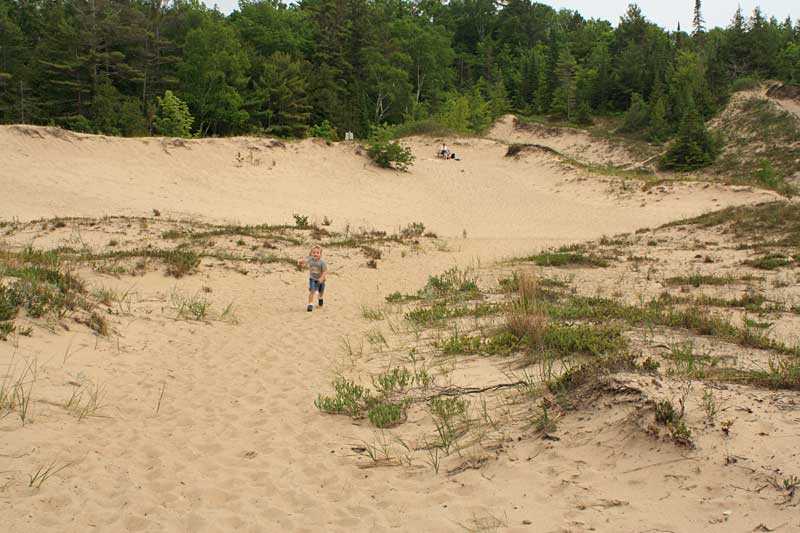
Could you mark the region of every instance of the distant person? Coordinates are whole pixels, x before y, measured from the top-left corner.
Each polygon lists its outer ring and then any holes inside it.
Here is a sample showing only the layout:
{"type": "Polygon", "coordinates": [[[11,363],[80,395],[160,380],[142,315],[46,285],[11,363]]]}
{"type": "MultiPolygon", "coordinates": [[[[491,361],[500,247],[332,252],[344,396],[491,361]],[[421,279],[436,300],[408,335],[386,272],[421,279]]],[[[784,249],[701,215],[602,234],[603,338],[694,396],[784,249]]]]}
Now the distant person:
{"type": "Polygon", "coordinates": [[[444,143],[443,142],[438,152],[438,156],[445,159],[449,159],[450,157],[450,151],[446,144],[444,143]]]}
{"type": "Polygon", "coordinates": [[[328,270],[326,262],[321,258],[322,254],[322,249],[318,244],[311,248],[309,256],[298,260],[298,267],[308,266],[309,270],[309,287],[307,311],[312,313],[313,309],[313,302],[315,294],[318,294],[318,305],[322,308],[325,288],[325,282],[328,270]]]}

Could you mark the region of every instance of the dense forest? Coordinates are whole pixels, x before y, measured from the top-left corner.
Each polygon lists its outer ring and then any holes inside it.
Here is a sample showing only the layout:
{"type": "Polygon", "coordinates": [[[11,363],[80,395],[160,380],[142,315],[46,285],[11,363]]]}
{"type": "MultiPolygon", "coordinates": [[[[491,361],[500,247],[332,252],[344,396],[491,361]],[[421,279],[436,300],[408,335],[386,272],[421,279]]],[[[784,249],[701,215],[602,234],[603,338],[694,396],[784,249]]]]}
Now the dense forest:
{"type": "Polygon", "coordinates": [[[776,79],[800,84],[800,22],[769,18],[758,9],[749,15],[737,10],[726,28],[705,29],[700,0],[695,0],[693,27],[668,31],[648,21],[637,5],[631,5],[615,26],[606,20],[586,20],[578,13],[524,0],[303,0],[289,6],[277,0],[241,0],[238,10],[227,17],[193,0],[0,0],[0,123],[54,124],[77,131],[133,136],[157,133],[195,135],[265,134],[290,137],[349,130],[363,138],[377,125],[434,122],[456,130],[479,132],[500,115],[510,111],[525,116],[544,116],[579,124],[590,123],[595,115],[626,112],[623,127],[642,132],[651,140],[662,141],[714,114],[732,88],[753,79],[776,79]]]}

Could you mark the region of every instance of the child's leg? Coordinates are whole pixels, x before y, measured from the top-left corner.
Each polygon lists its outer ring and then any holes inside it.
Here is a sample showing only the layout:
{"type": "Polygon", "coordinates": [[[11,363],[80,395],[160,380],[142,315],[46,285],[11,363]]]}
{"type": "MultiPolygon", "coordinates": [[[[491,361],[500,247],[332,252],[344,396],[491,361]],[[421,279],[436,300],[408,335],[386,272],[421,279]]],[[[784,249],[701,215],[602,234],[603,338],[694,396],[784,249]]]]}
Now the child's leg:
{"type": "Polygon", "coordinates": [[[307,311],[310,312],[313,310],[313,300],[315,293],[317,289],[317,283],[313,278],[309,278],[309,285],[308,300],[307,311]]]}
{"type": "Polygon", "coordinates": [[[325,282],[324,282],[318,286],[318,304],[321,308],[323,305],[323,301],[325,289],[325,282]]]}

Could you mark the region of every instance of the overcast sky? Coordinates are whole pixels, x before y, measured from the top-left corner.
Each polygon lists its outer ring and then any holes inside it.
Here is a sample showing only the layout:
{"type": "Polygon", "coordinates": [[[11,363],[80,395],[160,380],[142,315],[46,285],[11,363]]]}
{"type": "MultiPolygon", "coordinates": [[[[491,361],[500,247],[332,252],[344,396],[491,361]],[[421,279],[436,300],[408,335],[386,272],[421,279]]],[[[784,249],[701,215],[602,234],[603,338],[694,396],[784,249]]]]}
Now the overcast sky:
{"type": "MultiPolygon", "coordinates": [[[[651,21],[669,30],[674,30],[679,21],[682,29],[690,30],[695,0],[640,0],[636,2],[629,0],[541,0],[540,3],[548,4],[557,9],[566,8],[578,11],[584,18],[596,18],[608,20],[615,27],[630,3],[637,3],[646,17],[651,21]]],[[[733,0],[702,0],[702,14],[708,29],[717,26],[724,27],[728,25],[738,5],[742,7],[745,16],[749,16],[758,5],[767,17],[775,16],[780,22],[790,15],[795,22],[800,16],[800,3],[796,0],[733,0]]],[[[209,6],[217,5],[221,12],[228,14],[238,7],[238,0],[202,0],[209,6]]]]}

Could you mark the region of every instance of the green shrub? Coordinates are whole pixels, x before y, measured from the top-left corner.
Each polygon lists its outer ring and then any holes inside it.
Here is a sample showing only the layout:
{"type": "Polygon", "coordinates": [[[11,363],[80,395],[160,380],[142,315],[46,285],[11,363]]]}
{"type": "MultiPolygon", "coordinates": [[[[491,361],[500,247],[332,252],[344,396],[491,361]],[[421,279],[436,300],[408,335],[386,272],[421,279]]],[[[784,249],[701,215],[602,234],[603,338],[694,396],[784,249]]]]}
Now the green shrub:
{"type": "Polygon", "coordinates": [[[374,427],[381,428],[387,428],[395,426],[401,423],[405,419],[406,402],[395,403],[382,401],[373,403],[368,407],[367,416],[374,427]]]}
{"type": "Polygon", "coordinates": [[[308,136],[310,137],[321,138],[325,140],[329,143],[335,141],[337,137],[335,129],[331,125],[329,121],[326,119],[320,124],[311,126],[308,130],[308,136]]]}
{"type": "Polygon", "coordinates": [[[64,118],[61,122],[61,125],[66,129],[71,131],[83,133],[92,133],[94,128],[90,120],[82,115],[75,115],[64,118]]]}
{"type": "Polygon", "coordinates": [[[460,293],[473,294],[478,292],[477,277],[468,269],[462,270],[455,266],[436,276],[429,276],[427,284],[424,288],[419,290],[417,296],[423,298],[441,297],[450,294],[456,294],[460,293]]]}
{"type": "Polygon", "coordinates": [[[304,229],[309,227],[308,216],[306,215],[301,215],[296,213],[292,215],[295,221],[295,227],[300,229],[304,229]]]}
{"type": "Polygon", "coordinates": [[[195,252],[184,250],[174,250],[164,253],[163,260],[166,266],[166,273],[171,276],[178,278],[190,273],[200,264],[200,259],[195,252]]]}
{"type": "Polygon", "coordinates": [[[400,234],[401,238],[414,238],[419,237],[423,235],[425,231],[425,227],[424,223],[420,222],[415,222],[407,224],[407,226],[401,229],[400,234]]]}
{"type": "Polygon", "coordinates": [[[17,303],[13,292],[0,284],[0,321],[12,320],[16,317],[18,304],[17,303]]]}
{"type": "Polygon", "coordinates": [[[749,90],[753,90],[759,88],[760,82],[758,79],[750,77],[745,77],[734,80],[731,84],[731,91],[736,92],[749,90]]]}
{"type": "Polygon", "coordinates": [[[5,341],[10,334],[17,328],[11,321],[0,321],[0,341],[5,341]]]}
{"type": "Polygon", "coordinates": [[[755,173],[756,180],[762,185],[768,188],[777,190],[784,184],[783,179],[777,174],[768,159],[762,158],[758,162],[759,166],[755,173]]]}
{"type": "Polygon", "coordinates": [[[392,139],[393,131],[386,125],[376,128],[370,138],[367,152],[369,157],[379,166],[385,168],[391,168],[402,171],[406,171],[413,163],[415,157],[409,148],[392,139]]]}
{"type": "Polygon", "coordinates": [[[746,264],[758,269],[767,270],[774,270],[792,264],[792,259],[780,253],[770,253],[760,258],[746,262],[746,264]]]}
{"type": "Polygon", "coordinates": [[[661,400],[655,404],[655,418],[658,423],[665,425],[671,424],[675,422],[679,419],[678,415],[675,410],[673,404],[668,400],[661,400]]]}
{"type": "Polygon", "coordinates": [[[402,393],[411,385],[414,379],[414,375],[406,368],[400,368],[396,367],[388,371],[373,378],[373,385],[378,393],[384,396],[389,396],[395,392],[402,393]]]}
{"type": "Polygon", "coordinates": [[[353,417],[357,417],[363,412],[366,402],[369,400],[370,390],[344,378],[337,378],[333,384],[334,389],[336,393],[334,397],[318,396],[314,403],[317,408],[324,412],[331,414],[345,414],[353,417]]]}
{"type": "Polygon", "coordinates": [[[592,254],[587,255],[580,252],[575,253],[558,251],[556,252],[546,252],[529,256],[523,260],[530,261],[539,266],[550,266],[554,267],[569,266],[598,267],[603,268],[610,266],[608,262],[602,258],[592,254]]]}

